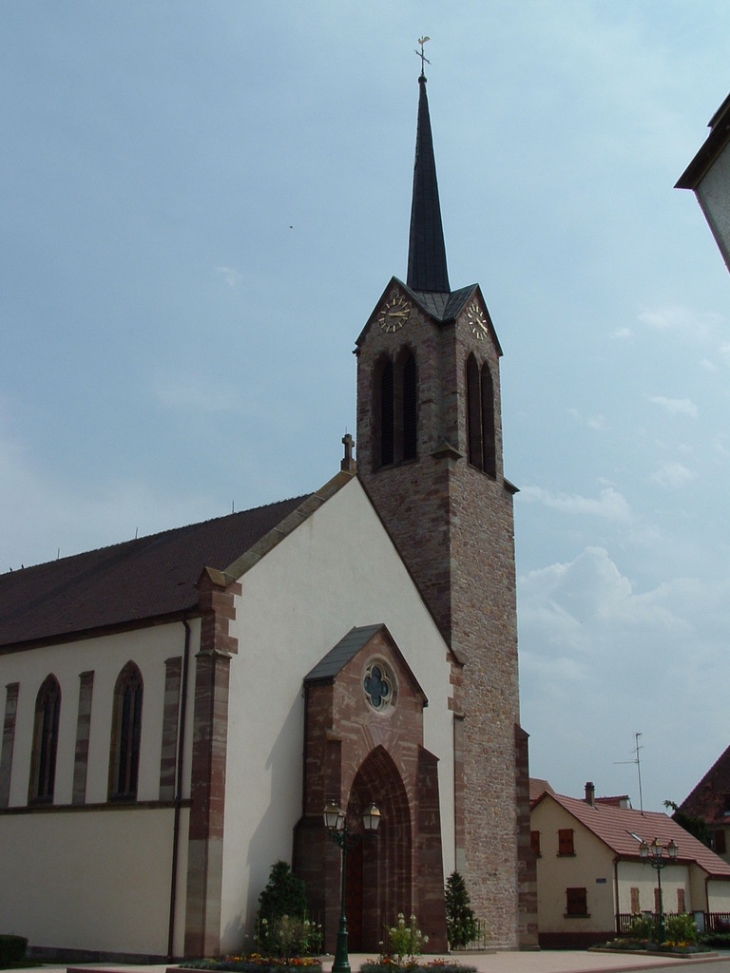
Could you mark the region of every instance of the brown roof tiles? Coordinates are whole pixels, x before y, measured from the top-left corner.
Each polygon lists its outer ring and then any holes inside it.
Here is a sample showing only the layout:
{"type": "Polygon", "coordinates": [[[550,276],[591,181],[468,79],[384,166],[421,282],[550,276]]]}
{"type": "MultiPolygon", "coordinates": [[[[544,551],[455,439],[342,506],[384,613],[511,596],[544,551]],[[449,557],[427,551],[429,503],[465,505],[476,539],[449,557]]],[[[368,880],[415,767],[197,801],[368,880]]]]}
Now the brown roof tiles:
{"type": "Polygon", "coordinates": [[[194,609],[197,602],[196,584],[204,568],[209,567],[224,571],[306,501],[308,497],[298,497],[27,568],[0,575],[0,651],[39,641],[62,638],[111,626],[125,625],[194,609]]]}

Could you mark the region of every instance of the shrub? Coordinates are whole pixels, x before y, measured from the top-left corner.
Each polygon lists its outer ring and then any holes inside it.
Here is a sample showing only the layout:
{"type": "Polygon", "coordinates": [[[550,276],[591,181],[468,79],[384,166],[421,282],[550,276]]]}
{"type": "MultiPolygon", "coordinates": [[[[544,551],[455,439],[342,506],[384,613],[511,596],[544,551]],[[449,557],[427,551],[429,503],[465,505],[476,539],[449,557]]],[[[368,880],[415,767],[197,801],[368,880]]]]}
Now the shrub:
{"type": "Polygon", "coordinates": [[[470,906],[470,900],[464,878],[455,870],[447,879],[445,900],[446,904],[447,936],[450,949],[464,948],[477,937],[477,926],[473,911],[470,906]]]}
{"type": "Polygon", "coordinates": [[[421,954],[423,946],[428,943],[428,937],[423,935],[417,924],[417,920],[415,915],[410,916],[409,924],[407,925],[403,913],[398,913],[396,926],[389,928],[387,932],[388,946],[387,952],[398,965],[403,965],[408,958],[410,965],[415,963],[414,957],[421,954]]]}
{"type": "Polygon", "coordinates": [[[698,933],[693,917],[686,913],[675,915],[668,915],[665,919],[665,940],[673,944],[684,943],[697,943],[698,933]]]}
{"type": "Polygon", "coordinates": [[[15,935],[5,934],[7,935],[0,935],[0,967],[5,968],[18,964],[22,964],[25,956],[27,945],[27,938],[15,935]]]}
{"type": "Polygon", "coordinates": [[[262,953],[280,956],[288,960],[292,956],[308,955],[319,951],[322,944],[322,927],[309,921],[307,917],[305,883],[291,872],[290,866],[285,861],[277,861],[272,867],[268,883],[259,896],[259,910],[257,918],[257,944],[262,953]]]}
{"type": "Polygon", "coordinates": [[[655,937],[655,922],[652,914],[645,914],[641,913],[633,916],[630,923],[629,930],[629,934],[633,939],[642,940],[653,940],[655,937]]]}

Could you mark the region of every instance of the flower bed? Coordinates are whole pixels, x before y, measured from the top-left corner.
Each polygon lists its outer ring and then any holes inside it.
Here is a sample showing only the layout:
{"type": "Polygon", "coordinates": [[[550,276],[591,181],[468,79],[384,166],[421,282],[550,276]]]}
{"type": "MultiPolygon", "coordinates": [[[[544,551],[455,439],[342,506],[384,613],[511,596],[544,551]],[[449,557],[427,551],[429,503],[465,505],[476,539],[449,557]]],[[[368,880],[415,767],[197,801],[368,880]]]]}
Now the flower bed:
{"type": "Polygon", "coordinates": [[[228,956],[217,959],[203,959],[187,961],[179,964],[181,968],[198,970],[219,971],[223,973],[288,973],[292,971],[311,973],[322,973],[322,966],[320,960],[310,957],[293,957],[289,958],[263,957],[256,953],[249,956],[228,956]]]}
{"type": "Polygon", "coordinates": [[[647,940],[639,940],[629,937],[625,938],[618,938],[599,946],[591,947],[591,951],[600,951],[642,953],[680,955],[705,954],[711,951],[710,947],[703,944],[685,941],[673,942],[667,942],[660,944],[647,940]]]}
{"type": "Polygon", "coordinates": [[[361,964],[360,973],[397,973],[400,969],[406,973],[476,973],[476,967],[439,959],[428,961],[422,959],[399,962],[393,959],[383,958],[376,961],[371,961],[361,964]]]}

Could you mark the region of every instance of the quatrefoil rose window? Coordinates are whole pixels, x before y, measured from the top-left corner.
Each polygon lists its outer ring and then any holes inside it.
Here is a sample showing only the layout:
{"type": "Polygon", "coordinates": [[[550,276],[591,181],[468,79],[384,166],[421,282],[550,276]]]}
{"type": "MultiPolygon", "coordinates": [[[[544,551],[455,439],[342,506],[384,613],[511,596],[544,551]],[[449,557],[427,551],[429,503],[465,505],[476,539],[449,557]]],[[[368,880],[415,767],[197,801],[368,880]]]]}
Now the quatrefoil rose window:
{"type": "Polygon", "coordinates": [[[387,666],[382,661],[374,661],[368,665],[363,681],[363,687],[369,704],[377,711],[381,711],[393,704],[394,690],[394,680],[387,666]]]}

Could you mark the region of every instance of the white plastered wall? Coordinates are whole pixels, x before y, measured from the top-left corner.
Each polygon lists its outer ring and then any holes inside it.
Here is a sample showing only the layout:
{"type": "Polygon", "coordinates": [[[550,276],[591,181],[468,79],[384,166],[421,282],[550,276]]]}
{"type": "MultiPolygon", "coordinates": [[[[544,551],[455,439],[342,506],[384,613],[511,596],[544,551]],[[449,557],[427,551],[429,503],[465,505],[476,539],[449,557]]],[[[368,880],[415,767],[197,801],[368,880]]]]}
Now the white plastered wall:
{"type": "MultiPolygon", "coordinates": [[[[173,811],[169,808],[70,809],[0,814],[0,857],[3,879],[0,883],[0,911],[5,929],[27,937],[32,946],[93,949],[111,952],[166,954],[170,890],[173,811]]],[[[158,801],[166,659],[183,656],[185,632],[180,622],[0,656],[0,687],[18,681],[19,687],[9,805],[12,809],[27,806],[35,704],[39,688],[48,674],[53,673],[61,685],[61,704],[54,798],[54,805],[71,805],[72,800],[80,672],[94,671],[87,777],[86,805],[107,802],[110,737],[114,684],[123,666],[131,659],[141,670],[144,685],[138,792],[138,801],[158,801]]],[[[178,929],[184,920],[185,841],[181,843],[178,877],[178,929]]],[[[198,624],[194,622],[191,654],[196,650],[198,624]]],[[[187,838],[187,816],[185,812],[181,834],[187,838]]]]}
{"type": "MultiPolygon", "coordinates": [[[[649,863],[622,861],[618,864],[619,894],[619,913],[631,913],[631,888],[637,888],[639,892],[639,911],[654,913],[655,909],[655,891],[658,887],[656,870],[649,863]]],[[[680,899],[678,892],[684,890],[685,911],[691,912],[694,908],[704,909],[702,902],[696,904],[692,893],[691,866],[678,863],[665,866],[661,875],[663,912],[668,913],[677,913],[680,899]]]]}
{"type": "MultiPolygon", "coordinates": [[[[707,883],[708,905],[707,911],[725,913],[730,912],[730,880],[714,880],[710,879],[707,883]]],[[[702,909],[702,906],[697,907],[702,909]]]]}
{"type": "Polygon", "coordinates": [[[352,627],[385,622],[430,702],[424,713],[424,746],[439,757],[439,779],[445,876],[454,869],[453,724],[447,701],[452,692],[446,645],[358,481],[352,480],[241,578],[243,589],[232,630],[238,637],[239,649],[231,664],[221,932],[224,950],[240,948],[245,931],[250,933],[259,895],[276,859],[291,861],[294,827],[302,811],[303,729],[304,716],[303,677],[352,627]]]}

